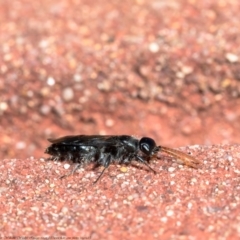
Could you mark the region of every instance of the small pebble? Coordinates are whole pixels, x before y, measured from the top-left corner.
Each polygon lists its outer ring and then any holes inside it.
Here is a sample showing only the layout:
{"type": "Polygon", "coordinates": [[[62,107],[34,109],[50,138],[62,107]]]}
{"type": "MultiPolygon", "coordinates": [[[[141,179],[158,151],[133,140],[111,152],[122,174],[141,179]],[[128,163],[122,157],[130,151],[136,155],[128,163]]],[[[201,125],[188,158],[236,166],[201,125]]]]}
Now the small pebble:
{"type": "Polygon", "coordinates": [[[6,111],[8,108],[8,104],[5,102],[0,102],[0,111],[6,111]]]}
{"type": "Polygon", "coordinates": [[[170,185],[174,185],[176,183],[174,181],[170,181],[170,185]]]}
{"type": "Polygon", "coordinates": [[[64,169],[66,169],[66,170],[70,168],[70,164],[66,164],[68,163],[64,164],[64,169]]]}
{"type": "Polygon", "coordinates": [[[168,170],[170,172],[174,172],[175,170],[175,168],[173,167],[169,167],[168,170]]]}
{"type": "Polygon", "coordinates": [[[19,149],[25,149],[26,147],[26,143],[22,141],[16,143],[16,148],[19,149]]]}
{"type": "Polygon", "coordinates": [[[81,75],[76,73],[77,74],[74,74],[73,78],[75,82],[81,82],[82,80],[82,76],[81,75]]]}
{"type": "Polygon", "coordinates": [[[52,77],[48,77],[47,82],[47,83],[49,86],[53,86],[55,83],[55,79],[52,77]]]}
{"type": "Polygon", "coordinates": [[[166,217],[162,217],[160,220],[165,223],[167,222],[168,218],[166,217]]]}
{"type": "Polygon", "coordinates": [[[105,123],[107,127],[112,127],[114,124],[114,120],[110,119],[107,119],[105,123]]]}
{"type": "Polygon", "coordinates": [[[149,44],[149,51],[155,53],[157,53],[158,52],[160,48],[158,44],[155,42],[153,42],[149,44]]]}
{"type": "Polygon", "coordinates": [[[40,112],[44,115],[48,115],[50,113],[51,109],[52,108],[48,105],[42,105],[40,108],[40,112]]]}
{"type": "Polygon", "coordinates": [[[64,89],[62,93],[62,96],[65,101],[71,101],[74,97],[74,93],[72,88],[68,87],[64,89]]]}
{"type": "Polygon", "coordinates": [[[190,209],[191,209],[193,205],[191,205],[193,204],[189,202],[187,206],[189,210],[190,209]]]}
{"type": "Polygon", "coordinates": [[[128,168],[123,166],[123,167],[120,168],[120,171],[124,173],[128,172],[128,168]]]}
{"type": "Polygon", "coordinates": [[[236,55],[232,53],[227,53],[225,56],[228,61],[232,63],[238,62],[239,61],[239,57],[236,55]]]}
{"type": "Polygon", "coordinates": [[[174,215],[174,211],[172,210],[168,210],[166,214],[168,217],[173,216],[174,215]]]}

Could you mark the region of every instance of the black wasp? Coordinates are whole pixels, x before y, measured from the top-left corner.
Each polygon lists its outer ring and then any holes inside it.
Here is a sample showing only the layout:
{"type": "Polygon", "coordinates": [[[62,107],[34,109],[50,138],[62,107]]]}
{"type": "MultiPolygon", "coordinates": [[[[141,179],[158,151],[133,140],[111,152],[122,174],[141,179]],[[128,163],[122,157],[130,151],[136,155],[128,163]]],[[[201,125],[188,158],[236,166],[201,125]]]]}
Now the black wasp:
{"type": "Polygon", "coordinates": [[[52,143],[44,152],[52,156],[51,160],[70,160],[77,164],[72,173],[73,173],[79,168],[89,163],[93,163],[97,166],[103,166],[104,168],[94,183],[98,181],[111,163],[128,164],[134,160],[144,164],[152,171],[156,174],[156,171],[150,167],[148,163],[150,159],[160,151],[164,152],[174,157],[181,159],[183,163],[191,167],[196,168],[199,163],[195,158],[180,151],[162,146],[157,146],[154,140],[148,137],[141,138],[140,140],[131,136],[125,135],[116,136],[114,135],[78,135],[74,136],[67,136],[56,139],[47,139],[52,143]]]}

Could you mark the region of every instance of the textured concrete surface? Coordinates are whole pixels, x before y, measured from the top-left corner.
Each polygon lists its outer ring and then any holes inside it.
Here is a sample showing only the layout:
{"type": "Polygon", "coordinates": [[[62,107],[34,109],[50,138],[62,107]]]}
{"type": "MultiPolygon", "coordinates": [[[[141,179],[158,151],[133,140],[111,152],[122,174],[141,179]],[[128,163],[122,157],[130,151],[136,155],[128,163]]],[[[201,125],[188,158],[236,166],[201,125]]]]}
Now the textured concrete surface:
{"type": "Polygon", "coordinates": [[[66,237],[80,239],[138,239],[142,238],[151,239],[239,239],[240,237],[240,145],[218,145],[209,147],[195,146],[180,149],[194,155],[201,163],[198,169],[193,169],[181,165],[175,160],[164,155],[159,158],[151,161],[151,166],[159,173],[155,175],[140,165],[124,167],[111,165],[101,180],[96,185],[92,184],[100,172],[91,168],[81,169],[73,175],[63,179],[58,178],[70,171],[68,163],[47,161],[43,159],[6,159],[2,161],[1,170],[1,213],[1,237],[36,237],[43,236],[48,238],[59,237],[66,237]]]}

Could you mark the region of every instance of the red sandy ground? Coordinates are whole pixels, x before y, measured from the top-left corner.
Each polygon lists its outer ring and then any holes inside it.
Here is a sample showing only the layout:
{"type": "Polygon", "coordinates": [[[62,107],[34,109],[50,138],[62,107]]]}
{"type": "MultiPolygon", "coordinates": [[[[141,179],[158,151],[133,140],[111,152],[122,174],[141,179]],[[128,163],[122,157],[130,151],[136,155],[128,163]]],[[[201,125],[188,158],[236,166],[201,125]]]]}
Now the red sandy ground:
{"type": "Polygon", "coordinates": [[[240,239],[239,145],[240,133],[240,38],[240,2],[223,0],[200,1],[190,0],[171,1],[143,0],[130,1],[76,0],[10,1],[0,0],[0,156],[1,160],[0,213],[3,217],[0,223],[1,237],[44,237],[65,236],[96,239],[131,239],[143,237],[147,239],[240,239]],[[189,150],[203,163],[199,170],[189,169],[170,161],[153,161],[153,165],[160,174],[154,175],[146,170],[128,167],[128,173],[122,173],[118,166],[112,166],[99,184],[92,187],[91,183],[99,171],[83,170],[64,180],[57,179],[66,172],[64,163],[55,164],[41,160],[48,145],[47,138],[74,134],[123,134],[153,137],[158,144],[174,147],[198,144],[189,150]]]}

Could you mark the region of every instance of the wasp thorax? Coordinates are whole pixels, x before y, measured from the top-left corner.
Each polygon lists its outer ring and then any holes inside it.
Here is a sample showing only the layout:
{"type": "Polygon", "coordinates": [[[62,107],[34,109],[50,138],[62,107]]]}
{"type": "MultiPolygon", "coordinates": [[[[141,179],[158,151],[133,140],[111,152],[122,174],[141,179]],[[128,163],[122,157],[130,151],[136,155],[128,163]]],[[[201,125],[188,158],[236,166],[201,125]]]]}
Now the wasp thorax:
{"type": "Polygon", "coordinates": [[[141,139],[139,143],[139,147],[141,151],[147,155],[149,155],[153,154],[155,147],[156,149],[156,144],[154,140],[150,138],[146,137],[145,137],[141,138],[141,139]]]}

